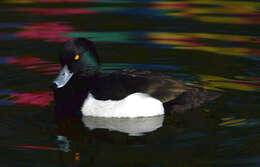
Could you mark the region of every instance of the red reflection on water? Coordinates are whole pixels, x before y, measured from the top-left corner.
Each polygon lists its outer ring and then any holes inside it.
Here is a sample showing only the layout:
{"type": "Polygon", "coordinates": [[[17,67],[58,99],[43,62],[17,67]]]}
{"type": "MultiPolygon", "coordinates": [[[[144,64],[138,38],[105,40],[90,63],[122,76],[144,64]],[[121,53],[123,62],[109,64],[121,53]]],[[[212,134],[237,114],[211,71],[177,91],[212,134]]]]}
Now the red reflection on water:
{"type": "MultiPolygon", "coordinates": [[[[5,59],[6,63],[14,64],[17,65],[21,66],[25,69],[29,70],[33,70],[38,71],[43,73],[40,74],[47,75],[54,75],[58,73],[59,68],[60,68],[58,64],[49,63],[48,61],[45,61],[35,57],[23,56],[21,57],[16,57],[18,58],[13,57],[9,57],[5,59]]],[[[53,92],[47,91],[40,91],[42,92],[19,93],[21,92],[16,93],[12,93],[8,94],[9,96],[8,101],[15,103],[13,104],[31,105],[42,106],[42,107],[51,105],[50,104],[50,102],[54,100],[53,96],[53,92]]]]}
{"type": "Polygon", "coordinates": [[[260,54],[260,49],[258,49],[252,48],[254,49],[249,49],[248,55],[249,54],[250,55],[259,56],[260,54]]]}
{"type": "Polygon", "coordinates": [[[46,72],[41,74],[45,75],[57,75],[59,73],[57,72],[46,72]]]}
{"type": "Polygon", "coordinates": [[[260,78],[251,78],[251,79],[256,81],[260,81],[260,78]]]}
{"type": "MultiPolygon", "coordinates": [[[[240,11],[242,12],[237,12],[235,13],[240,15],[247,16],[252,16],[250,15],[256,16],[260,15],[260,12],[248,12],[240,11]]],[[[232,13],[227,13],[229,12],[225,13],[225,14],[230,15],[232,15],[232,13]]]]}
{"type": "Polygon", "coordinates": [[[53,147],[39,146],[27,145],[23,145],[25,146],[14,146],[17,148],[31,149],[44,150],[57,151],[60,149],[53,147]]]}
{"type": "Polygon", "coordinates": [[[260,40],[256,39],[246,39],[248,40],[245,39],[240,41],[242,42],[246,42],[255,44],[260,43],[260,40]]]}
{"type": "Polygon", "coordinates": [[[193,7],[191,6],[193,5],[186,2],[181,3],[183,2],[166,3],[160,3],[156,2],[158,3],[152,3],[152,5],[156,7],[171,8],[175,8],[173,9],[178,8],[184,8],[193,7]]]}
{"type": "Polygon", "coordinates": [[[11,147],[25,149],[32,149],[43,150],[58,151],[59,151],[59,149],[54,147],[42,146],[27,145],[0,145],[1,146],[7,147],[11,147]]]}
{"type": "Polygon", "coordinates": [[[31,12],[36,15],[64,15],[81,14],[90,14],[97,13],[94,11],[85,9],[75,8],[55,8],[57,9],[51,8],[19,8],[16,10],[23,12],[31,12]]]}
{"type": "Polygon", "coordinates": [[[18,58],[13,57],[6,59],[7,63],[14,64],[18,65],[23,66],[24,69],[30,70],[34,70],[39,72],[43,72],[40,74],[47,75],[54,75],[58,74],[60,67],[58,64],[54,64],[47,61],[45,61],[35,57],[23,56],[21,57],[16,57],[18,58]]]}
{"type": "Polygon", "coordinates": [[[44,71],[42,72],[47,71],[57,71],[61,68],[56,64],[45,64],[43,65],[37,65],[27,66],[23,68],[26,69],[33,69],[39,71],[44,71]]]}
{"type": "Polygon", "coordinates": [[[35,0],[38,2],[93,2],[98,0],[35,0]]]}
{"type": "Polygon", "coordinates": [[[260,17],[250,17],[250,19],[246,20],[242,20],[239,22],[244,23],[257,24],[259,24],[260,22],[260,17]]]}
{"type": "Polygon", "coordinates": [[[10,94],[10,101],[16,104],[29,105],[34,105],[43,107],[48,106],[49,106],[50,102],[54,100],[53,97],[53,93],[49,91],[44,91],[46,92],[41,92],[23,93],[16,93],[10,94]]]}
{"type": "Polygon", "coordinates": [[[24,66],[31,65],[40,64],[44,64],[48,63],[48,61],[40,60],[39,58],[27,56],[23,56],[19,57],[15,57],[9,58],[8,57],[7,62],[11,64],[15,64],[24,66]]]}
{"type": "Polygon", "coordinates": [[[250,86],[248,87],[253,87],[260,88],[260,85],[256,85],[246,84],[241,84],[243,85],[250,86]]]}
{"type": "Polygon", "coordinates": [[[15,33],[16,36],[22,37],[30,39],[42,39],[48,42],[64,42],[70,39],[71,38],[65,37],[62,35],[69,32],[71,32],[74,30],[73,27],[66,25],[60,22],[46,22],[44,23],[33,23],[32,25],[28,25],[21,27],[25,30],[15,33]]]}

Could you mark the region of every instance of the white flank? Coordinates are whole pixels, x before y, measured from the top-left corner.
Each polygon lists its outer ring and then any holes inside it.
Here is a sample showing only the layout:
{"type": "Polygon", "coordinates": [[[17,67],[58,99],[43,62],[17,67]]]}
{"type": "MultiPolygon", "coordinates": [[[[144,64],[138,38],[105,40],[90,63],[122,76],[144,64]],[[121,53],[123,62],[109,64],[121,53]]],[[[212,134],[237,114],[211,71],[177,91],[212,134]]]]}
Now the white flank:
{"type": "Polygon", "coordinates": [[[162,102],[152,97],[147,94],[141,93],[134,93],[128,96],[121,100],[101,100],[95,99],[95,98],[90,92],[88,96],[85,100],[81,109],[82,113],[84,116],[105,117],[110,118],[108,117],[126,118],[147,117],[162,115],[164,114],[164,110],[162,102]]]}

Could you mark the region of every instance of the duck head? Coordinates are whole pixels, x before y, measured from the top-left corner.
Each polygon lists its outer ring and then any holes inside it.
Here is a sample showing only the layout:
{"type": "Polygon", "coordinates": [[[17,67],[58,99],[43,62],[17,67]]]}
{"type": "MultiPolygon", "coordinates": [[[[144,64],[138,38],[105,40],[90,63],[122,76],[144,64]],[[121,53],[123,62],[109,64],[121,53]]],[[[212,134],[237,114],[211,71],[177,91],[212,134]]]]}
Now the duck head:
{"type": "Polygon", "coordinates": [[[72,39],[65,43],[62,51],[60,55],[60,60],[61,68],[59,73],[57,77],[53,82],[52,87],[55,88],[61,88],[65,86],[70,80],[73,76],[80,74],[88,75],[92,75],[98,73],[100,69],[100,61],[98,55],[97,57],[96,49],[93,43],[87,39],[85,38],[74,38],[76,39],[72,39]]]}

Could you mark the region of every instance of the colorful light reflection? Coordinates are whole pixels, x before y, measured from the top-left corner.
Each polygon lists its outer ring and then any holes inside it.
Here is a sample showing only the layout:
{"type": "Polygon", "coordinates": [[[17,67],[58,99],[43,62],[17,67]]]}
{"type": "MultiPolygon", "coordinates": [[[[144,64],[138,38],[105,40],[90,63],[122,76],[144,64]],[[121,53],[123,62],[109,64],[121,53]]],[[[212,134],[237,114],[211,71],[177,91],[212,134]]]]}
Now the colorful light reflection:
{"type": "Polygon", "coordinates": [[[77,2],[94,2],[98,0],[4,0],[5,3],[23,3],[21,4],[26,3],[54,3],[69,2],[74,2],[72,3],[77,2]]]}
{"type": "Polygon", "coordinates": [[[0,89],[0,95],[3,95],[8,96],[1,100],[0,106],[1,105],[18,105],[33,106],[46,107],[50,105],[50,102],[54,100],[53,97],[53,92],[49,91],[42,91],[30,92],[26,92],[8,91],[1,91],[0,89]]]}
{"type": "Polygon", "coordinates": [[[15,104],[27,105],[32,106],[37,106],[44,107],[49,106],[51,101],[53,101],[53,93],[48,91],[44,91],[46,92],[38,92],[24,93],[14,94],[10,94],[10,101],[14,103],[15,104]]]}
{"type": "Polygon", "coordinates": [[[41,15],[45,16],[52,15],[67,15],[84,14],[91,14],[96,13],[95,11],[91,10],[76,8],[55,8],[57,9],[51,8],[20,8],[16,9],[17,11],[24,12],[30,12],[34,14],[35,15],[41,15]]]}
{"type": "Polygon", "coordinates": [[[74,29],[70,26],[62,24],[64,23],[58,22],[46,22],[44,23],[32,23],[32,25],[28,25],[21,27],[25,30],[15,33],[16,36],[31,39],[41,39],[48,42],[64,42],[71,39],[62,35],[69,32],[72,32],[74,29]]]}
{"type": "Polygon", "coordinates": [[[34,70],[38,72],[41,72],[42,75],[57,75],[60,68],[61,67],[57,64],[51,63],[47,61],[39,59],[39,58],[27,56],[23,56],[19,57],[4,57],[6,58],[2,60],[2,63],[9,64],[13,64],[18,65],[23,67],[23,69],[30,70],[34,70]]]}
{"type": "Polygon", "coordinates": [[[199,80],[202,82],[203,86],[201,87],[208,89],[210,89],[220,91],[224,91],[224,89],[229,89],[247,91],[260,91],[260,78],[255,78],[236,76],[235,79],[231,79],[223,77],[218,76],[206,75],[199,75],[199,80]]]}
{"type": "Polygon", "coordinates": [[[164,11],[165,16],[181,17],[185,17],[190,18],[197,21],[213,23],[224,24],[260,24],[260,11],[259,13],[260,6],[259,2],[235,1],[223,1],[201,0],[188,0],[184,2],[173,2],[165,1],[155,2],[151,3],[153,8],[164,11]]]}
{"type": "Polygon", "coordinates": [[[168,33],[159,32],[157,33],[148,33],[145,38],[159,45],[165,45],[169,47],[167,48],[186,50],[194,50],[210,52],[218,54],[237,56],[260,56],[260,50],[248,44],[256,44],[260,43],[260,41],[258,38],[250,36],[236,35],[223,34],[205,33],[168,33]],[[221,41],[223,45],[223,43],[227,43],[227,45],[222,46],[214,45],[217,41],[221,41]],[[228,45],[231,41],[232,47],[228,45]]]}
{"type": "Polygon", "coordinates": [[[29,145],[2,145],[1,143],[0,147],[6,147],[18,149],[25,149],[36,150],[40,150],[55,151],[59,151],[60,149],[58,148],[46,146],[29,145]]]}

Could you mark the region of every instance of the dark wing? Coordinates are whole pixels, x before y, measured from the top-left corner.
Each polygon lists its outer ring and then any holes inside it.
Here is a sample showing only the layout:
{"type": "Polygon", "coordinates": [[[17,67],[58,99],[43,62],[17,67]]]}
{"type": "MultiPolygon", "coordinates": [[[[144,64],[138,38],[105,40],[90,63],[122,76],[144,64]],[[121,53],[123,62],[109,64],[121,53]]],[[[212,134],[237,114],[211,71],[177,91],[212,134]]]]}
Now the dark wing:
{"type": "Polygon", "coordinates": [[[127,76],[125,82],[124,80],[124,84],[128,89],[132,89],[131,91],[146,93],[158,99],[163,102],[167,102],[172,100],[179,96],[181,94],[185,92],[190,88],[184,84],[184,83],[177,80],[172,77],[159,72],[150,71],[128,70],[123,70],[119,72],[121,73],[121,75],[127,76]]]}
{"type": "Polygon", "coordinates": [[[106,75],[100,76],[97,82],[95,82],[95,91],[92,91],[97,99],[111,99],[116,100],[121,99],[125,97],[130,94],[138,92],[146,93],[162,101],[167,112],[179,112],[197,107],[207,101],[213,100],[220,96],[220,93],[213,91],[206,90],[202,88],[185,84],[185,83],[176,80],[172,77],[159,72],[148,71],[140,70],[128,70],[122,70],[106,75]]]}
{"type": "Polygon", "coordinates": [[[154,97],[162,101],[166,107],[171,106],[171,109],[177,110],[179,111],[194,108],[199,106],[205,102],[213,100],[219,97],[221,93],[204,89],[198,86],[182,83],[184,82],[179,81],[172,77],[159,72],[146,71],[130,70],[123,70],[119,72],[124,75],[131,76],[131,82],[135,83],[134,78],[139,78],[147,81],[143,85],[144,87],[140,90],[145,90],[144,92],[149,94],[154,97]]]}
{"type": "Polygon", "coordinates": [[[121,99],[132,93],[139,92],[146,93],[162,101],[163,102],[167,102],[174,99],[181,94],[187,91],[190,88],[183,83],[174,79],[174,78],[166,75],[162,73],[149,71],[137,70],[122,70],[106,75],[100,75],[97,81],[95,82],[93,91],[92,92],[96,98],[101,99],[106,99],[108,96],[112,99],[121,99]]]}

